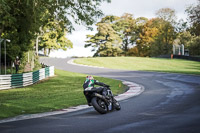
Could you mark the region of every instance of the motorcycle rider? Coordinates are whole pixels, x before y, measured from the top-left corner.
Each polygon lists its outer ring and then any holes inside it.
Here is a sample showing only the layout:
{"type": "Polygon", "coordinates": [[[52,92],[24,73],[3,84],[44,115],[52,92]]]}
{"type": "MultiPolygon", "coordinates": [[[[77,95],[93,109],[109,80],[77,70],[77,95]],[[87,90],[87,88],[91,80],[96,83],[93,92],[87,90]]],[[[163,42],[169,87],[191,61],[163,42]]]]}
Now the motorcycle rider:
{"type": "MultiPolygon", "coordinates": [[[[96,81],[92,76],[87,76],[85,81],[83,85],[84,90],[88,91],[89,90],[94,91],[94,90],[98,92],[102,92],[102,95],[106,97],[104,98],[109,98],[107,95],[107,89],[109,88],[106,88],[110,86],[105,84],[101,82],[100,83],[97,79],[96,81]],[[98,85],[101,87],[94,87],[94,85],[98,85]]],[[[91,104],[89,102],[89,98],[85,95],[85,91],[84,94],[87,100],[89,106],[91,106],[91,104]]]]}

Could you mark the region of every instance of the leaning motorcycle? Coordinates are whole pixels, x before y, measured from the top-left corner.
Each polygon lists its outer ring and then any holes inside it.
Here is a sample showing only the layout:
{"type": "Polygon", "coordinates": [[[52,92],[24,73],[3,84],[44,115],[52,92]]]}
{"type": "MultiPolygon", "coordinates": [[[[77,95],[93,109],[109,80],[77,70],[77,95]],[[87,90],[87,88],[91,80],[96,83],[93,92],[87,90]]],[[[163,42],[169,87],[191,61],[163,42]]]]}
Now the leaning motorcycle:
{"type": "Polygon", "coordinates": [[[95,90],[85,90],[84,93],[89,99],[89,104],[90,102],[93,107],[94,107],[96,111],[102,114],[104,114],[115,109],[120,111],[121,107],[119,103],[114,97],[112,93],[112,92],[108,86],[107,89],[107,93],[106,97],[101,94],[102,93],[95,90]]]}

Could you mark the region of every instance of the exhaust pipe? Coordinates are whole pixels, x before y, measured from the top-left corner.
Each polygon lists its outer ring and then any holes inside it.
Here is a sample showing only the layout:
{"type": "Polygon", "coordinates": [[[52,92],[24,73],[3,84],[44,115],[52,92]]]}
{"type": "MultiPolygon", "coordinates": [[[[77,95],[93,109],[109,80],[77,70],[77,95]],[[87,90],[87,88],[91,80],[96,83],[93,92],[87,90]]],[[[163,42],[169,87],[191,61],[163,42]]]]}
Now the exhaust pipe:
{"type": "Polygon", "coordinates": [[[95,96],[100,98],[106,101],[107,101],[105,97],[104,96],[97,93],[94,93],[95,96]]]}

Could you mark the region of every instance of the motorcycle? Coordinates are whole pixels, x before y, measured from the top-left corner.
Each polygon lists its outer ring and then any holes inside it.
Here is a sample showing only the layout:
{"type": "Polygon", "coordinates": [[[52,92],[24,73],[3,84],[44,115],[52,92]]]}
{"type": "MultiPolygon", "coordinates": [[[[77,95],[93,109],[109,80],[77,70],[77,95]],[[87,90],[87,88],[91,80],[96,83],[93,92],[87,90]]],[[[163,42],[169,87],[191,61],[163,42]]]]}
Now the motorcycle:
{"type": "Polygon", "coordinates": [[[105,96],[103,96],[101,92],[99,92],[96,90],[84,90],[84,94],[87,96],[89,104],[89,106],[93,106],[95,110],[101,114],[105,114],[110,111],[115,110],[113,109],[120,110],[121,108],[121,107],[119,103],[114,97],[112,93],[112,92],[108,86],[107,89],[107,95],[105,96]]]}

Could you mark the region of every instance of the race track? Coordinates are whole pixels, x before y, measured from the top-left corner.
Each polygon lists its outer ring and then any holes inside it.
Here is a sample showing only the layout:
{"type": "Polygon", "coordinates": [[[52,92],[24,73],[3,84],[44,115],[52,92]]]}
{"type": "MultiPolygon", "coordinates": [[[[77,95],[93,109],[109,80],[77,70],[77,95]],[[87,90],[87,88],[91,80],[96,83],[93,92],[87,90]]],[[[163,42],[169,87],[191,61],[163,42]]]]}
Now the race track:
{"type": "Polygon", "coordinates": [[[62,59],[54,58],[42,58],[40,61],[48,65],[53,65],[58,69],[69,71],[96,75],[115,79],[124,80],[140,84],[145,87],[145,91],[140,95],[124,100],[120,102],[122,109],[119,111],[115,111],[102,115],[96,112],[93,108],[85,109],[79,111],[57,115],[49,116],[38,118],[5,123],[0,123],[0,133],[39,133],[37,132],[44,133],[199,133],[200,127],[200,76],[177,74],[151,72],[133,71],[127,71],[107,69],[72,65],[67,63],[71,58],[62,59]]]}

